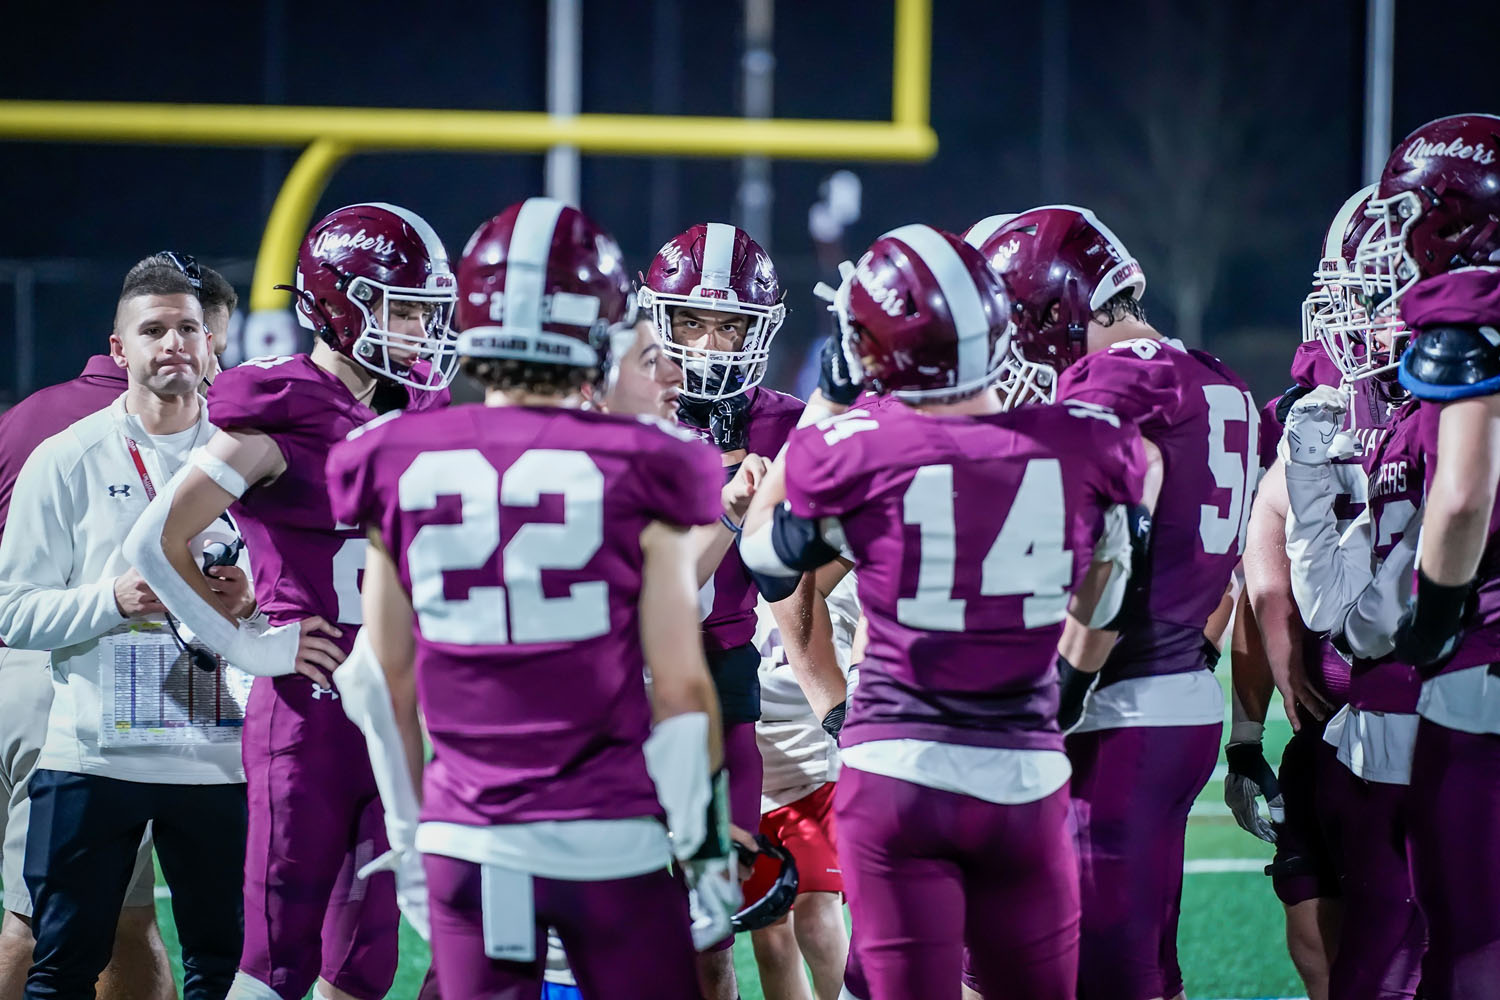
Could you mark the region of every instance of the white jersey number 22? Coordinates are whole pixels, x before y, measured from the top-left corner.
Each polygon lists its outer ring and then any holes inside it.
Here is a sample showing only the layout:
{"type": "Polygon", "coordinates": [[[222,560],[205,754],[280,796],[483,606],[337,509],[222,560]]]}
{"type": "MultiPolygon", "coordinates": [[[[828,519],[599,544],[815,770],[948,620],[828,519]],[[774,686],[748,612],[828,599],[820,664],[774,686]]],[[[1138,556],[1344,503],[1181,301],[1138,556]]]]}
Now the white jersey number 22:
{"type": "Polygon", "coordinates": [[[586,452],[537,448],[525,453],[501,475],[479,450],[463,449],[420,454],[401,476],[398,486],[400,508],[411,513],[435,508],[439,496],[460,496],[462,520],[455,524],[424,524],[411,539],[407,553],[413,605],[423,634],[430,641],[463,645],[500,645],[584,640],[602,635],[609,630],[608,587],[604,580],[573,583],[566,596],[545,597],[540,576],[545,569],[578,569],[586,565],[603,544],[603,475],[586,452]],[[501,556],[503,586],[475,586],[462,598],[445,597],[444,572],[482,568],[499,548],[501,508],[536,508],[543,493],[563,496],[564,518],[561,523],[527,523],[514,533],[501,556]]]}

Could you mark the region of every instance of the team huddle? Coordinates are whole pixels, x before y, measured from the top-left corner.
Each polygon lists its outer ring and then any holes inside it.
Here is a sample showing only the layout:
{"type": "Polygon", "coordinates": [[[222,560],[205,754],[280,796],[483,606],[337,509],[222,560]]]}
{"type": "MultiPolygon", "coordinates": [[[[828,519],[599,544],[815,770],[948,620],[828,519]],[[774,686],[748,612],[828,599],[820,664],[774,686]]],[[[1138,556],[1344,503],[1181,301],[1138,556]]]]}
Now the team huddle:
{"type": "Polygon", "coordinates": [[[0,550],[0,636],[12,648],[52,650],[48,747],[31,779],[24,896],[35,947],[25,997],[93,997],[148,822],[177,908],[188,998],[384,997],[396,972],[401,915],[431,944],[424,998],[737,998],[731,943],[749,936],[767,998],[1165,1000],[1187,995],[1176,949],[1188,813],[1216,767],[1226,708],[1214,667],[1232,644],[1233,715],[1224,795],[1244,829],[1277,845],[1270,879],[1287,912],[1288,948],[1312,998],[1500,996],[1500,679],[1500,510],[1500,118],[1468,114],[1428,123],[1397,146],[1379,183],[1353,195],[1331,222],[1286,393],[1262,407],[1222,361],[1155,331],[1140,304],[1147,276],[1124,242],[1088,209],[1059,205],[982,218],[960,235],[920,223],[890,229],[815,294],[831,317],[817,389],[806,403],[761,385],[787,306],[772,258],[741,229],[707,222],[675,236],[634,280],[612,235],[579,210],[545,197],[518,202],[478,227],[455,265],[419,215],[382,202],[335,210],[303,241],[292,295],[314,349],[212,372],[201,283],[179,257],[149,259],[126,280],[111,342],[126,395],[40,445],[19,473],[0,550]],[[198,720],[213,690],[215,720],[145,728],[137,689],[150,654],[198,720]],[[228,869],[242,934],[192,920],[199,868],[228,869]],[[1263,757],[1262,724],[1277,689],[1296,730],[1276,772],[1263,757]],[[458,371],[483,389],[483,403],[447,405],[458,371]],[[107,846],[76,831],[107,813],[119,817],[107,846]],[[51,752],[60,713],[80,751],[51,752]],[[192,796],[195,827],[184,832],[171,795],[192,796]],[[60,542],[74,522],[101,541],[60,542]]]}

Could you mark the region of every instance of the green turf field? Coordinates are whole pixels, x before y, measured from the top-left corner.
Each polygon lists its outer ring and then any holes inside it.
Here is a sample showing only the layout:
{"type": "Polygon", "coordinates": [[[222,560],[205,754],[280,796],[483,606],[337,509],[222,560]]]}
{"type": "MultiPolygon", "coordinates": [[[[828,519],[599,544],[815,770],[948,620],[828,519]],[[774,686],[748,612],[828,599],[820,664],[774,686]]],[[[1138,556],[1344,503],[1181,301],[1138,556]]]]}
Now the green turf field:
{"type": "MultiPolygon", "coordinates": [[[[1261,868],[1271,855],[1270,847],[1240,830],[1222,803],[1222,765],[1200,797],[1190,821],[1187,842],[1187,861],[1179,941],[1188,994],[1194,998],[1253,998],[1302,996],[1303,990],[1285,951],[1282,911],[1261,868]]],[[[426,945],[403,923],[400,968],[390,997],[396,1000],[414,998],[428,963],[426,945]]],[[[736,946],[735,955],[744,1000],[761,1000],[752,952],[747,942],[736,946]]],[[[1272,706],[1266,734],[1267,757],[1275,763],[1290,732],[1278,699],[1272,706]]],[[[175,960],[177,941],[168,898],[157,899],[162,931],[175,960]]]]}

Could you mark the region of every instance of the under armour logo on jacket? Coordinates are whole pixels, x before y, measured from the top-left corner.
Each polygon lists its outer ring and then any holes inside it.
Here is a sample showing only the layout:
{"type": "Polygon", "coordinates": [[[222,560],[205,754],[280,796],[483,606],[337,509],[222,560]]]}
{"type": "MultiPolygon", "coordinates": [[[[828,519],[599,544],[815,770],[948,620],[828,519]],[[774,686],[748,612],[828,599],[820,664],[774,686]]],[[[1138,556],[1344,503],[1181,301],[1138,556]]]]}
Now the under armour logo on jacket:
{"type": "Polygon", "coordinates": [[[320,700],[325,697],[330,697],[336,700],[341,700],[337,691],[331,688],[326,689],[314,683],[312,695],[315,699],[320,700]]]}
{"type": "Polygon", "coordinates": [[[121,485],[109,485],[108,489],[110,497],[123,496],[128,498],[130,495],[130,484],[125,484],[121,485]]]}

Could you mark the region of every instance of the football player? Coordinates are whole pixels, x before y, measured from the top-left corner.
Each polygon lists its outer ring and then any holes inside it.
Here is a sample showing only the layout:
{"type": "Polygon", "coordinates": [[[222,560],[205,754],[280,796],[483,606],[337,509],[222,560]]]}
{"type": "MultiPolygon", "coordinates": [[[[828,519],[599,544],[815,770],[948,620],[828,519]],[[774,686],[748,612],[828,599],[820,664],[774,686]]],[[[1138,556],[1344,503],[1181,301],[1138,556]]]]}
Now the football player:
{"type": "Polygon", "coordinates": [[[1209,671],[1218,655],[1203,630],[1221,603],[1241,554],[1256,474],[1258,413],[1244,383],[1215,358],[1162,336],[1146,322],[1140,303],[1146,276],[1120,240],[1087,209],[1053,206],[980,221],[965,235],[1000,274],[1017,302],[1018,345],[1026,361],[1056,370],[1058,401],[1104,406],[1133,424],[1161,450],[1167,472],[1153,530],[1148,609],[1123,629],[1117,643],[1065,641],[1061,662],[1065,725],[1099,674],[1086,710],[1067,740],[1083,876],[1079,997],[1124,1000],[1175,997],[1183,991],[1175,944],[1187,813],[1216,766],[1223,711],[1223,693],[1209,671]]]}
{"type": "Polygon", "coordinates": [[[1118,585],[1128,572],[1131,532],[1145,527],[1159,469],[1138,432],[1106,408],[1089,403],[1001,412],[995,391],[1012,332],[1008,295],[978,252],[957,237],[923,225],[907,225],[883,235],[848,272],[834,300],[851,376],[894,398],[878,409],[857,408],[797,430],[751,505],[740,549],[752,570],[786,579],[833,560],[846,541],[858,568],[860,602],[869,621],[869,643],[841,736],[844,766],[834,794],[841,862],[855,929],[852,951],[870,999],[951,995],[968,945],[978,986],[996,997],[1073,998],[1077,967],[1078,867],[1068,828],[1068,764],[1057,722],[1056,648],[1074,589],[1085,593],[1074,610],[1092,625],[1111,621],[1122,601],[1118,585]]]}
{"type": "MultiPolygon", "coordinates": [[[[756,644],[761,655],[760,678],[762,717],[755,727],[763,766],[761,836],[792,853],[800,876],[793,914],[751,935],[763,993],[780,1000],[837,1000],[847,959],[848,937],[842,906],[843,882],[837,856],[832,802],[839,765],[837,744],[821,725],[789,663],[778,625],[765,602],[757,604],[756,644]],[[812,975],[813,993],[809,994],[804,963],[812,975]]],[[[853,575],[846,575],[841,562],[821,569],[820,597],[826,601],[832,633],[819,639],[833,644],[841,673],[849,672],[860,614],[853,575]]],[[[743,890],[746,900],[763,898],[772,886],[777,870],[770,857],[760,856],[743,890]]]]}
{"type": "MultiPolygon", "coordinates": [[[[733,478],[744,462],[759,465],[778,453],[804,410],[801,400],[762,386],[772,343],[786,316],[782,292],[772,258],[743,230],[724,223],[697,224],[664,244],[641,279],[640,303],[650,314],[662,339],[664,355],[682,367],[686,376],[679,400],[678,419],[712,442],[722,453],[721,483],[733,478]]],[[[721,558],[717,548],[704,552],[703,568],[714,571],[698,594],[705,650],[723,713],[725,759],[730,778],[730,814],[736,827],[755,831],[760,820],[761,763],[753,729],[761,711],[757,675],[760,659],[753,642],[757,588],[732,547],[721,558]]],[[[728,939],[703,961],[705,988],[710,1000],[733,1000],[737,995],[728,939]]],[[[815,597],[810,584],[768,595],[777,604],[777,618],[805,616],[815,597]]]]}
{"type": "Polygon", "coordinates": [[[1415,598],[1396,633],[1395,654],[1426,678],[1417,702],[1418,723],[1408,798],[1410,862],[1416,898],[1428,921],[1429,942],[1422,975],[1423,995],[1439,998],[1485,996],[1500,979],[1500,866],[1490,845],[1500,832],[1500,691],[1493,674],[1500,652],[1500,515],[1494,504],[1500,465],[1500,267],[1500,117],[1473,113],[1434,120],[1403,139],[1388,160],[1369,208],[1377,223],[1358,255],[1377,319],[1400,317],[1413,336],[1400,364],[1400,381],[1421,403],[1416,410],[1418,449],[1425,457],[1423,519],[1415,598]]]}
{"type": "Polygon", "coordinates": [[[1385,656],[1399,607],[1395,584],[1411,577],[1416,525],[1407,525],[1419,500],[1421,460],[1408,407],[1391,415],[1398,394],[1394,363],[1405,337],[1385,324],[1374,325],[1361,299],[1355,257],[1373,222],[1366,213],[1374,186],[1349,197],[1330,227],[1313,291],[1304,303],[1304,342],[1298,354],[1312,374],[1283,396],[1272,419],[1286,425],[1281,454],[1263,483],[1253,519],[1277,522],[1284,561],[1302,623],[1319,639],[1306,656],[1290,659],[1280,685],[1298,727],[1282,758],[1281,785],[1286,797],[1286,817],[1272,870],[1277,893],[1288,906],[1289,930],[1299,921],[1312,926],[1308,910],[1327,911],[1334,896],[1340,913],[1337,935],[1324,943],[1331,955],[1326,988],[1328,997],[1413,996],[1419,979],[1426,929],[1412,898],[1407,859],[1404,807],[1418,688],[1414,670],[1385,656]],[[1360,596],[1377,572],[1387,584],[1360,596]],[[1372,626],[1386,637],[1381,646],[1363,635],[1372,626]]]}
{"type": "Polygon", "coordinates": [[[251,360],[218,376],[207,401],[219,431],[138,525],[129,540],[143,574],[171,611],[236,666],[258,675],[250,698],[243,742],[251,811],[245,879],[245,944],[232,998],[300,1000],[315,983],[322,998],[379,996],[389,989],[396,967],[399,913],[391,874],[356,879],[358,867],[387,850],[381,807],[360,732],[346,716],[328,679],[351,647],[362,618],[359,589],[367,542],[354,526],[340,523],[330,510],[324,466],[331,446],[383,411],[442,407],[457,359],[449,320],[456,287],[441,241],[422,218],[399,206],[371,202],[341,208],[313,225],[298,254],[295,296],[298,318],[317,338],[310,354],[251,360]],[[236,628],[209,605],[185,542],[231,505],[250,546],[259,606],[269,617],[270,629],[236,628]]]}
{"type": "Polygon", "coordinates": [[[485,387],[485,405],[376,421],[333,450],[328,463],[335,512],[346,521],[368,525],[372,549],[364,587],[370,658],[346,662],[337,675],[344,692],[373,683],[388,702],[413,788],[422,788],[421,826],[396,851],[421,855],[427,878],[434,963],[445,994],[453,996],[541,996],[546,928],[556,927],[584,998],[696,998],[698,993],[687,898],[669,865],[714,855],[728,877],[727,828],[715,821],[710,775],[719,768],[719,729],[713,690],[697,637],[688,528],[721,517],[718,455],[691,435],[654,419],[584,411],[581,387],[607,371],[610,332],[631,325],[631,288],[614,241],[577,210],[551,198],[530,198],[488,221],[472,236],[458,270],[464,370],[485,387]],[[419,705],[434,749],[431,765],[424,768],[419,705]]]}

